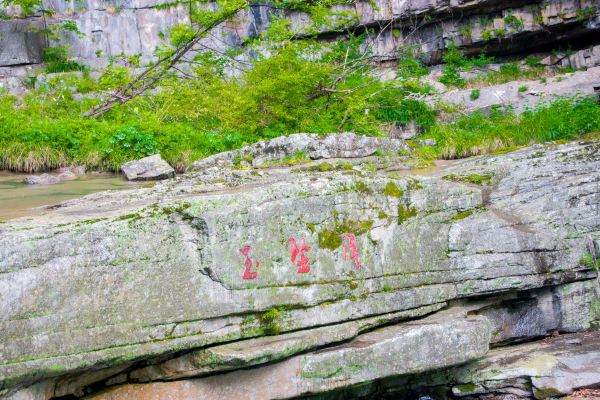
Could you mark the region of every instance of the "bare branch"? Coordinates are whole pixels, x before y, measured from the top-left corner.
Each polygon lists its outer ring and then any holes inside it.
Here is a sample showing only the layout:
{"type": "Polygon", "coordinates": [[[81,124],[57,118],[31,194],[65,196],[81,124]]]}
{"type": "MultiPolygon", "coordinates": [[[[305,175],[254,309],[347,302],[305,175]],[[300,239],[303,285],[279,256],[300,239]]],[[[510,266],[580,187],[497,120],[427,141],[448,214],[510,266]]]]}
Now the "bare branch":
{"type": "Polygon", "coordinates": [[[108,99],[102,103],[88,111],[85,115],[92,117],[97,117],[104,114],[118,104],[123,104],[140,95],[149,89],[153,88],[162,78],[182,60],[182,58],[212,30],[238,13],[241,9],[245,8],[246,3],[225,13],[218,19],[208,26],[204,27],[197,31],[193,39],[175,50],[172,55],[160,59],[141,73],[126,85],[112,93],[108,99]]]}

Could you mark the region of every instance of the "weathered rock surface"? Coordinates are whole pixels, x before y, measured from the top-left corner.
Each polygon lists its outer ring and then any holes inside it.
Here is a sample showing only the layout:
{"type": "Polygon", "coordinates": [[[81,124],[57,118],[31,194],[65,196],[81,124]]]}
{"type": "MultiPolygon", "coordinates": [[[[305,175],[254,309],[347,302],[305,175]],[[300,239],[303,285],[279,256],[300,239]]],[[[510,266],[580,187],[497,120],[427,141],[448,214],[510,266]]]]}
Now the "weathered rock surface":
{"type": "Polygon", "coordinates": [[[35,175],[31,175],[24,178],[23,182],[28,185],[50,185],[59,183],[60,179],[56,176],[49,174],[45,173],[43,174],[35,175]]]}
{"type": "Polygon", "coordinates": [[[559,98],[600,96],[600,67],[594,67],[584,71],[579,71],[569,74],[549,78],[545,81],[536,80],[524,81],[517,81],[481,88],[479,97],[475,99],[471,98],[472,89],[448,91],[429,100],[430,104],[441,102],[458,106],[465,112],[472,112],[477,110],[488,111],[494,108],[510,109],[517,113],[533,108],[540,104],[549,103],[559,98]]]}
{"type": "Polygon", "coordinates": [[[125,385],[91,398],[96,399],[163,399],[170,393],[177,393],[177,398],[200,398],[204,399],[247,398],[259,400],[297,397],[301,395],[319,393],[387,376],[420,372],[465,362],[482,356],[487,352],[491,330],[485,318],[459,318],[434,316],[420,321],[384,328],[362,335],[347,343],[292,358],[277,364],[194,380],[182,380],[166,383],[155,383],[143,385],[125,385]]]}
{"type": "MultiPolygon", "coordinates": [[[[505,155],[462,160],[426,175],[404,176],[382,170],[288,168],[238,170],[217,164],[147,188],[115,193],[99,193],[68,202],[42,216],[4,222],[0,226],[0,386],[6,395],[39,381],[31,390],[78,394],[90,382],[116,383],[205,374],[273,361],[331,343],[368,338],[370,353],[351,346],[338,352],[308,353],[270,366],[222,375],[257,377],[264,371],[274,369],[287,376],[296,376],[300,358],[309,375],[332,362],[345,366],[339,378],[301,380],[291,393],[317,392],[380,378],[465,362],[491,343],[507,343],[558,331],[577,331],[589,327],[594,272],[580,260],[592,242],[598,247],[600,220],[597,215],[599,192],[600,143],[537,146],[505,155]],[[354,361],[373,354],[402,353],[414,330],[421,330],[420,340],[462,347],[462,354],[439,354],[439,365],[434,357],[407,360],[405,364],[384,363],[378,373],[352,367],[354,361]],[[453,318],[449,324],[409,322],[352,338],[369,328],[424,316],[456,300],[491,295],[505,303],[472,309],[470,319],[453,318]],[[252,351],[235,356],[235,347],[208,349],[177,358],[175,353],[253,337],[252,351]],[[324,340],[322,331],[300,332],[351,323],[324,340]],[[464,183],[474,173],[489,177],[489,184],[481,186],[464,183]],[[259,338],[266,334],[285,341],[281,352],[272,352],[273,341],[259,338]],[[532,294],[520,301],[509,294],[533,290],[532,294]],[[213,363],[202,361],[223,355],[223,361],[213,363]],[[556,285],[563,290],[535,292],[556,285]],[[82,384],[73,383],[85,372],[82,384]]],[[[204,391],[216,377],[186,383],[185,390],[204,391]]],[[[389,155],[382,157],[388,166],[400,161],[389,155]]],[[[327,143],[346,143],[343,135],[327,143]]],[[[143,390],[134,385],[114,390],[143,390]]]]}
{"type": "MultiPolygon", "coordinates": [[[[415,47],[427,63],[439,63],[448,43],[456,43],[469,54],[484,51],[496,55],[507,55],[530,52],[545,46],[560,46],[565,42],[579,47],[579,42],[599,44],[594,38],[600,30],[598,0],[507,1],[479,0],[470,1],[428,0],[381,0],[371,1],[361,0],[347,4],[337,5],[332,8],[342,16],[337,20],[345,21],[343,27],[334,22],[318,29],[324,38],[339,36],[346,30],[373,29],[373,36],[366,44],[377,59],[384,63],[397,60],[400,54],[398,50],[410,46],[415,47]]],[[[38,15],[17,21],[18,28],[11,22],[0,21],[0,29],[11,37],[10,46],[0,42],[0,66],[40,63],[42,35],[35,28],[21,33],[22,27],[58,23],[72,19],[83,34],[67,33],[61,40],[51,40],[51,45],[68,43],[72,57],[95,68],[105,66],[111,57],[132,56],[139,55],[143,64],[153,59],[156,48],[164,42],[164,35],[173,25],[190,22],[189,9],[183,5],[162,0],[127,0],[117,4],[86,0],[75,3],[44,0],[42,7],[56,12],[45,21],[38,15]]],[[[282,11],[267,4],[256,4],[241,12],[232,22],[216,28],[203,42],[204,46],[221,51],[241,45],[246,40],[267,29],[274,16],[282,16],[282,11]]],[[[292,28],[300,34],[306,33],[310,17],[303,12],[289,11],[284,14],[291,20],[292,28]]],[[[588,55],[577,60],[578,64],[587,64],[588,55]]]]}
{"type": "Polygon", "coordinates": [[[159,180],[171,178],[175,176],[175,171],[165,160],[164,161],[158,153],[141,159],[128,162],[121,166],[121,172],[125,175],[126,179],[134,181],[159,180]]]}
{"type": "Polygon", "coordinates": [[[63,181],[67,181],[74,180],[84,175],[85,175],[85,167],[79,166],[72,166],[68,167],[62,167],[51,173],[46,173],[26,176],[23,181],[25,184],[32,185],[51,185],[59,183],[63,181]]]}
{"type": "Polygon", "coordinates": [[[462,383],[454,386],[453,393],[459,397],[487,393],[510,393],[528,396],[532,393],[538,399],[554,398],[571,394],[576,389],[600,385],[600,333],[594,333],[550,339],[541,342],[493,350],[482,360],[471,364],[454,372],[462,383]]]}
{"type": "Polygon", "coordinates": [[[363,158],[381,152],[389,152],[396,153],[401,150],[409,150],[408,146],[403,140],[367,136],[350,133],[343,133],[323,137],[315,134],[296,134],[278,137],[269,141],[259,142],[241,149],[222,153],[197,161],[192,165],[191,169],[196,170],[217,166],[231,166],[235,164],[245,164],[256,167],[281,160],[285,158],[299,154],[312,160],[337,158],[342,159],[363,158]]]}

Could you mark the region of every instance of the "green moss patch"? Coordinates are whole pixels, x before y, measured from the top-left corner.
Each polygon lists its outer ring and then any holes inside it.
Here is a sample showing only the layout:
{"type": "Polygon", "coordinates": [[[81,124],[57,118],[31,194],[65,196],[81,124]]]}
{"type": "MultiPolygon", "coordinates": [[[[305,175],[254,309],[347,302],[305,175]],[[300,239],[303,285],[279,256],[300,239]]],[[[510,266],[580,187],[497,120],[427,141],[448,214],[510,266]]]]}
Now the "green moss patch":
{"type": "Polygon", "coordinates": [[[403,223],[409,219],[416,216],[417,214],[417,209],[413,207],[407,206],[403,204],[398,205],[398,224],[402,224],[403,223]]]}
{"type": "Polygon", "coordinates": [[[337,220],[333,229],[324,229],[318,233],[318,241],[321,248],[332,250],[339,248],[342,244],[342,235],[348,233],[352,233],[358,236],[370,231],[373,225],[373,221],[371,220],[363,221],[346,220],[339,222],[337,220]]]}
{"type": "Polygon", "coordinates": [[[467,183],[483,186],[489,185],[492,183],[493,175],[492,173],[473,173],[468,175],[462,175],[450,174],[443,177],[444,181],[445,180],[456,182],[467,183]]]}
{"type": "Polygon", "coordinates": [[[394,183],[395,182],[389,181],[384,188],[383,193],[385,195],[389,197],[393,197],[398,198],[402,197],[404,193],[405,192],[394,183]]]}
{"type": "Polygon", "coordinates": [[[275,307],[264,312],[258,316],[261,328],[263,329],[264,334],[269,335],[276,335],[281,333],[281,322],[283,315],[283,309],[275,307]]]}

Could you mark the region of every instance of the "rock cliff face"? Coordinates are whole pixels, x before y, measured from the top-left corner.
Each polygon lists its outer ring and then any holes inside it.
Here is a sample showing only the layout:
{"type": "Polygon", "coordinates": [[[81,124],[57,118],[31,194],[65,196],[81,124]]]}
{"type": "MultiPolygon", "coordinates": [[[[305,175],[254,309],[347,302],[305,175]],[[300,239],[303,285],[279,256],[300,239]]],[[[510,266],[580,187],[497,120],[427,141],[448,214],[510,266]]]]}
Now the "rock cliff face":
{"type": "MultiPolygon", "coordinates": [[[[451,42],[457,44],[468,54],[484,51],[490,54],[503,56],[555,48],[560,45],[577,49],[592,44],[597,44],[600,30],[599,0],[513,0],[509,1],[491,0],[387,0],[361,1],[348,5],[334,6],[335,10],[343,13],[354,22],[342,30],[360,31],[368,28],[373,30],[373,39],[366,42],[380,62],[394,62],[399,55],[398,50],[408,45],[415,46],[425,61],[432,64],[439,63],[445,48],[451,42]]],[[[94,67],[105,66],[110,57],[140,55],[142,64],[152,59],[157,46],[163,42],[162,35],[177,23],[190,23],[190,12],[184,3],[155,0],[106,0],[62,1],[44,0],[42,9],[56,10],[52,17],[32,16],[27,18],[0,22],[0,73],[4,75],[4,84],[9,86],[28,74],[28,69],[39,63],[44,46],[64,43],[69,44],[71,55],[81,62],[94,67]],[[73,20],[83,35],[67,32],[62,38],[47,40],[43,28],[66,20],[73,20]]],[[[255,5],[239,14],[233,22],[219,28],[206,38],[204,45],[221,51],[239,45],[247,38],[265,30],[273,16],[283,12],[268,5],[255,5]]],[[[309,17],[301,12],[286,12],[298,34],[306,33],[309,17]]],[[[325,39],[345,34],[335,25],[321,29],[320,35],[325,39]]],[[[3,12],[8,15],[19,15],[18,10],[8,9],[3,12]]]]}
{"type": "Polygon", "coordinates": [[[584,332],[594,327],[598,319],[597,281],[594,256],[600,244],[600,144],[596,142],[538,146],[503,155],[452,162],[418,175],[406,173],[402,158],[378,149],[403,146],[388,139],[371,145],[373,153],[353,134],[345,134],[322,141],[311,135],[298,135],[205,161],[184,176],[146,188],[116,193],[100,193],[62,204],[42,216],[0,223],[0,393],[7,399],[48,399],[62,395],[103,399],[212,399],[235,398],[276,399],[346,391],[353,396],[446,388],[448,396],[504,392],[519,379],[518,395],[543,397],[600,383],[597,332],[539,350],[541,359],[561,360],[536,369],[500,371],[485,366],[499,358],[515,364],[515,354],[528,353],[528,345],[512,345],[558,332],[584,332]],[[303,144],[313,161],[290,167],[280,160],[303,144]],[[418,381],[436,370],[460,365],[447,374],[418,381]],[[586,376],[571,374],[562,365],[576,365],[586,376]]]}

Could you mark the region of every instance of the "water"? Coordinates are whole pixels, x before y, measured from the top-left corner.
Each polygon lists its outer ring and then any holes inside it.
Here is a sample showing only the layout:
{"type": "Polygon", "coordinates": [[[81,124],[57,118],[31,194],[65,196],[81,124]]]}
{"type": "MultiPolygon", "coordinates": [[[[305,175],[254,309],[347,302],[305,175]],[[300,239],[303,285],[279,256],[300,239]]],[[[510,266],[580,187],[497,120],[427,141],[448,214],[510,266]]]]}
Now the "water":
{"type": "Polygon", "coordinates": [[[45,211],[42,206],[54,205],[70,199],[77,198],[91,193],[108,190],[121,190],[139,186],[144,184],[128,182],[118,175],[106,173],[99,174],[95,173],[88,174],[76,180],[66,181],[53,185],[25,185],[22,181],[28,175],[4,172],[0,172],[0,220],[4,220],[26,216],[41,214],[45,211]]]}

